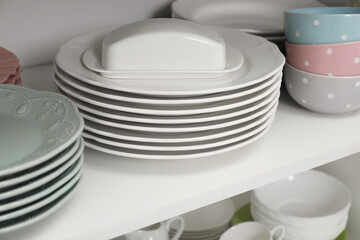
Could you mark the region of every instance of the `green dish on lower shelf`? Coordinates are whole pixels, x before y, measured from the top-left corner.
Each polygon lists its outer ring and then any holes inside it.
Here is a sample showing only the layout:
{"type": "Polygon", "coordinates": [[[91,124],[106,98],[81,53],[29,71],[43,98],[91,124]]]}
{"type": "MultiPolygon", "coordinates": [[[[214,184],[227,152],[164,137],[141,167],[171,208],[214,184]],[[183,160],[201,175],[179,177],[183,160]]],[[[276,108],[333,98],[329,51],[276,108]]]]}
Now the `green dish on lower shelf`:
{"type": "MultiPolygon", "coordinates": [[[[235,225],[239,223],[249,221],[253,221],[250,211],[250,204],[248,204],[244,206],[237,210],[232,219],[231,226],[235,225]]],[[[335,239],[338,240],[348,240],[347,231],[345,230],[335,239]]]]}

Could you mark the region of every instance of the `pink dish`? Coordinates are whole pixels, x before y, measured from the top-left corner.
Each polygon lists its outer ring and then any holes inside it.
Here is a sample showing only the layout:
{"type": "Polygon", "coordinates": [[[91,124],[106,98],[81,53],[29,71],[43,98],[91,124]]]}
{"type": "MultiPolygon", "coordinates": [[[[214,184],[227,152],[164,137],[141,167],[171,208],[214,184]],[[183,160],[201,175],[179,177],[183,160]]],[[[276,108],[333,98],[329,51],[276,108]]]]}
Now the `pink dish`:
{"type": "Polygon", "coordinates": [[[311,73],[330,76],[360,76],[360,42],[351,42],[349,43],[321,45],[299,45],[286,43],[286,58],[288,63],[292,66],[300,70],[311,73]]]}
{"type": "Polygon", "coordinates": [[[21,67],[19,63],[19,60],[15,54],[11,52],[4,48],[0,47],[0,84],[7,84],[22,85],[21,77],[20,75],[21,71],[21,67]]]}

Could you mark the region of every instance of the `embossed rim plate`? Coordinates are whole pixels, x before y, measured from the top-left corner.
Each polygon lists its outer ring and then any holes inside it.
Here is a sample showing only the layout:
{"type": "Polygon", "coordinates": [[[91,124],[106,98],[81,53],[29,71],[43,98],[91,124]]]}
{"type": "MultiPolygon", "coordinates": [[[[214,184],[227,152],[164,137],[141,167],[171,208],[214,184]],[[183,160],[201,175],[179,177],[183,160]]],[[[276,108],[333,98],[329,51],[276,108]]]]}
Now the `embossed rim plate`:
{"type": "Polygon", "coordinates": [[[105,144],[100,143],[96,141],[90,139],[84,138],[85,142],[85,146],[101,152],[104,152],[109,154],[127,157],[136,158],[158,160],[169,160],[190,159],[218,154],[230,151],[238,148],[243,147],[257,140],[267,133],[271,125],[271,122],[263,131],[244,140],[224,146],[208,149],[203,150],[185,151],[162,152],[156,151],[145,151],[116,147],[105,144]]]}
{"type": "Polygon", "coordinates": [[[142,124],[130,122],[116,121],[109,121],[109,119],[103,118],[99,116],[92,115],[88,113],[82,111],[81,113],[85,119],[90,119],[90,120],[98,123],[111,125],[115,127],[120,128],[145,132],[151,134],[155,132],[160,133],[170,133],[174,134],[176,133],[195,132],[213,130],[233,126],[244,122],[241,116],[236,117],[228,119],[223,119],[218,121],[190,124],[165,125],[161,124],[142,124]]]}
{"type": "Polygon", "coordinates": [[[74,187],[69,190],[64,194],[56,200],[40,209],[30,213],[25,216],[27,217],[20,217],[15,219],[8,224],[4,227],[0,226],[0,232],[1,234],[10,232],[19,229],[23,228],[27,226],[35,223],[47,217],[52,214],[56,211],[69,200],[76,191],[79,185],[79,181],[78,183],[74,185],[74,187]]]}
{"type": "Polygon", "coordinates": [[[232,135],[216,139],[206,140],[197,142],[183,143],[172,143],[168,144],[162,143],[149,143],[129,141],[125,141],[120,139],[116,139],[103,136],[86,131],[83,132],[82,136],[88,139],[92,139],[98,142],[112,146],[123,148],[138,150],[159,151],[157,152],[166,151],[188,151],[208,149],[219,147],[241,141],[250,137],[264,130],[272,122],[274,115],[271,116],[261,121],[261,123],[254,124],[255,126],[244,130],[239,133],[236,133],[232,135]]]}
{"type": "Polygon", "coordinates": [[[276,111],[278,103],[277,99],[260,111],[258,112],[239,119],[239,123],[228,127],[212,130],[193,132],[166,133],[145,132],[139,131],[127,131],[121,128],[117,128],[109,121],[107,125],[101,124],[87,120],[85,126],[84,130],[103,136],[109,137],[115,139],[119,139],[138,142],[159,143],[180,143],[200,141],[209,140],[224,137],[235,134],[255,126],[263,121],[276,111]]]}
{"type": "MultiPolygon", "coordinates": [[[[38,91],[18,86],[8,85],[0,85],[0,102],[2,106],[0,109],[0,114],[11,119],[15,113],[23,118],[43,130],[40,132],[42,144],[35,149],[30,153],[20,159],[6,159],[10,162],[7,165],[0,168],[0,177],[12,174],[32,167],[42,163],[48,160],[68,147],[79,138],[84,125],[83,120],[76,107],[68,98],[56,93],[38,91]],[[44,110],[37,108],[31,111],[31,101],[43,101],[43,105],[45,113],[44,122],[40,121],[32,116],[38,114],[34,112],[44,110]],[[57,122],[46,122],[46,116],[51,114],[51,111],[57,111],[56,106],[61,106],[60,111],[64,110],[64,117],[60,118],[57,122]],[[55,101],[56,105],[52,105],[51,101],[55,101]],[[7,100],[7,104],[3,103],[7,100]],[[71,126],[70,131],[68,128],[71,126]]],[[[18,138],[20,142],[16,142],[16,145],[27,143],[21,143],[21,138],[18,138]]],[[[37,117],[44,117],[39,112],[37,117]]],[[[17,129],[11,129],[16,133],[17,129]]],[[[23,134],[19,132],[19,137],[23,134]]],[[[6,141],[6,139],[1,140],[6,141]]]]}
{"type": "MultiPolygon", "coordinates": [[[[279,91],[276,91],[262,99],[246,105],[240,107],[227,110],[223,111],[201,114],[184,116],[157,116],[138,114],[130,113],[119,111],[103,108],[81,101],[70,96],[68,96],[78,107],[82,113],[85,112],[90,113],[95,116],[100,116],[100,118],[105,118],[122,121],[126,121],[138,123],[142,123],[167,124],[190,124],[203,122],[216,121],[228,118],[236,117],[245,114],[252,112],[266,105],[271,102],[276,98],[279,91]]],[[[98,117],[94,117],[98,123],[103,123],[98,117]]],[[[55,88],[59,93],[63,92],[55,86],[55,88]]]]}
{"type": "Polygon", "coordinates": [[[84,149],[84,145],[83,140],[82,138],[77,139],[74,144],[66,149],[58,156],[53,157],[53,158],[46,162],[44,166],[41,165],[39,166],[34,167],[34,169],[27,170],[19,175],[12,176],[9,178],[4,179],[0,179],[0,189],[24,182],[47,172],[57,167],[67,161],[74,156],[78,156],[76,158],[80,156],[84,149]]]}
{"type": "MultiPolygon", "coordinates": [[[[33,202],[32,203],[21,208],[17,209],[13,211],[7,212],[4,214],[0,213],[0,223],[12,219],[19,217],[20,217],[36,210],[43,207],[48,204],[54,201],[60,197],[77,183],[81,176],[82,172],[82,168],[80,168],[73,178],[63,185],[54,191],[44,198],[40,199],[39,201],[33,202]]],[[[81,157],[81,161],[83,161],[83,157],[81,157]]]]}
{"type": "Polygon", "coordinates": [[[52,181],[58,181],[65,177],[73,171],[77,172],[82,166],[82,158],[80,155],[83,153],[81,152],[65,163],[44,176],[41,176],[23,183],[15,188],[11,188],[8,190],[0,193],[0,200],[2,201],[6,199],[12,198],[31,191],[44,185],[52,181]]]}
{"type": "Polygon", "coordinates": [[[19,195],[18,195],[16,199],[5,200],[0,206],[0,212],[3,212],[18,208],[32,203],[47,196],[63,185],[65,184],[76,176],[78,172],[77,170],[73,171],[75,164],[74,166],[66,171],[62,177],[61,177],[56,181],[52,181],[43,185],[41,187],[26,193],[19,195]]]}
{"type": "Polygon", "coordinates": [[[274,83],[278,78],[282,76],[282,71],[278,72],[264,81],[245,88],[208,95],[200,96],[195,96],[188,98],[161,98],[151,97],[143,95],[139,95],[105,88],[90,84],[79,80],[69,75],[61,70],[54,61],[54,69],[53,78],[57,78],[66,84],[72,87],[87,93],[101,97],[116,100],[137,103],[151,104],[172,105],[181,104],[179,105],[191,104],[208,103],[218,101],[228,100],[234,98],[240,97],[256,92],[274,83]]]}
{"type": "Polygon", "coordinates": [[[110,78],[116,79],[133,78],[169,78],[201,78],[205,81],[216,81],[220,77],[224,75],[240,69],[244,62],[244,58],[240,51],[233,47],[228,45],[226,47],[226,53],[227,63],[225,69],[221,70],[211,71],[148,71],[113,71],[104,69],[101,64],[101,48],[102,40],[86,49],[82,56],[82,62],[87,68],[91,70],[99,73],[105,77],[110,78]]]}
{"type": "Polygon", "coordinates": [[[271,43],[265,39],[232,29],[217,27],[213,27],[223,38],[226,44],[232,45],[240,51],[244,57],[244,63],[240,72],[236,71],[227,75],[217,81],[203,81],[203,79],[185,79],[182,81],[171,81],[171,79],[135,79],[122,79],[121,81],[106,78],[86,68],[83,64],[81,58],[84,51],[93,44],[103,39],[105,35],[116,27],[112,27],[94,31],[84,35],[70,40],[62,45],[56,55],[55,62],[62,70],[77,79],[87,83],[106,88],[127,92],[147,95],[164,96],[187,96],[202,95],[234,90],[250,86],[263,81],[281,70],[285,63],[285,58],[275,44],[271,43]]]}
{"type": "Polygon", "coordinates": [[[293,8],[316,7],[325,7],[326,5],[315,0],[300,1],[294,0],[274,0],[270,2],[266,0],[260,0],[256,1],[250,0],[198,0],[195,2],[191,0],[177,0],[171,5],[173,17],[197,22],[201,22],[205,24],[219,25],[236,28],[248,32],[255,34],[267,36],[268,35],[279,35],[284,33],[284,24],[282,16],[284,11],[293,8]],[[217,20],[218,19],[227,20],[227,23],[220,24],[217,20]],[[214,15],[218,18],[216,19],[214,15]]]}
{"type": "Polygon", "coordinates": [[[113,110],[129,112],[139,114],[163,116],[163,115],[172,116],[179,116],[199,114],[226,110],[246,105],[264,98],[269,95],[281,85],[281,77],[275,83],[257,92],[237,98],[227,100],[218,102],[189,105],[184,106],[180,105],[170,106],[172,105],[163,105],[148,104],[146,105],[126,102],[108,99],[83,92],[67,85],[59,79],[53,79],[56,85],[66,96],[70,96],[84,102],[86,102],[99,107],[111,109],[113,110]]]}

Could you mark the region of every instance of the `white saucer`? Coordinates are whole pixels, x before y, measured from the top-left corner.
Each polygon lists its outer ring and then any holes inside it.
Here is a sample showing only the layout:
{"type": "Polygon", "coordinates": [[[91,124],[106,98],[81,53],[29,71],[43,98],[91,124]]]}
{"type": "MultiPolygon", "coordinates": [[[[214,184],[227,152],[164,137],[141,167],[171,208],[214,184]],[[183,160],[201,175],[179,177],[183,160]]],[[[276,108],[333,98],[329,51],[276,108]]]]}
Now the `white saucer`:
{"type": "Polygon", "coordinates": [[[55,60],[56,64],[65,72],[77,79],[93,85],[120,91],[155,96],[171,96],[173,97],[202,95],[234,90],[250,86],[262,82],[281,70],[285,63],[285,58],[275,45],[262,38],[231,29],[216,27],[213,28],[219,33],[226,43],[234,47],[244,55],[244,64],[239,71],[232,72],[214,81],[204,81],[204,79],[185,79],[182,81],[172,81],[168,79],[135,79],[112,80],[104,77],[86,68],[83,64],[81,58],[84,51],[95,43],[104,38],[104,36],[114,29],[114,28],[101,29],[73,39],[62,45],[57,54],[55,60]]]}
{"type": "Polygon", "coordinates": [[[102,41],[101,41],[91,46],[86,50],[82,56],[82,61],[85,66],[89,69],[102,75],[107,78],[117,79],[120,81],[121,79],[138,78],[146,79],[159,78],[166,78],[170,81],[175,81],[171,79],[180,78],[200,78],[204,81],[212,81],[218,79],[226,74],[233,72],[240,69],[244,62],[244,58],[240,51],[233,47],[226,44],[226,60],[227,64],[224,70],[204,71],[147,71],[113,71],[104,69],[101,64],[101,45],[102,41]]]}

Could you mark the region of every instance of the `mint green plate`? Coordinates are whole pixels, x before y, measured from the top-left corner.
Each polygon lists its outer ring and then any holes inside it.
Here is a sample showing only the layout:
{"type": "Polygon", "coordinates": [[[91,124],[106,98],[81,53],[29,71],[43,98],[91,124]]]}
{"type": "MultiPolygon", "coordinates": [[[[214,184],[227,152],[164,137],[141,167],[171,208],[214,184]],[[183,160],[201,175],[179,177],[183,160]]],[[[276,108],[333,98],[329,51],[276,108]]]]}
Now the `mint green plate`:
{"type": "Polygon", "coordinates": [[[54,93],[37,91],[22,87],[13,85],[8,85],[4,84],[0,86],[0,151],[1,155],[0,168],[0,177],[4,177],[30,168],[45,162],[71,145],[80,137],[84,124],[82,119],[75,105],[67,98],[61,95],[54,93]]]}
{"type": "Polygon", "coordinates": [[[69,147],[44,163],[16,174],[10,176],[6,178],[0,178],[0,190],[6,187],[12,186],[27,181],[43,174],[57,167],[70,159],[74,154],[79,152],[83,152],[84,144],[82,138],[78,139],[69,147]]]}
{"type": "Polygon", "coordinates": [[[49,192],[48,196],[25,206],[21,208],[14,209],[13,211],[9,211],[2,213],[0,213],[0,224],[3,222],[16,218],[23,216],[29,213],[37,210],[45,206],[59,198],[62,195],[75,185],[80,178],[82,173],[82,170],[83,154],[78,160],[71,168],[72,170],[67,174],[70,175],[74,175],[73,172],[75,172],[75,176],[71,178],[72,179],[65,184],[51,193],[49,192]]]}
{"type": "Polygon", "coordinates": [[[54,181],[60,177],[65,173],[75,164],[82,153],[82,151],[75,154],[78,155],[71,158],[63,164],[56,168],[45,174],[30,180],[22,183],[13,188],[9,188],[5,191],[1,191],[0,194],[0,202],[6,201],[6,199],[12,199],[15,197],[19,197],[19,195],[26,194],[26,193],[41,187],[46,184],[54,181]]]}
{"type": "Polygon", "coordinates": [[[1,223],[0,224],[0,234],[6,233],[20,229],[40,221],[41,220],[47,217],[57,211],[61,206],[65,204],[76,191],[79,185],[79,181],[81,181],[81,178],[76,184],[71,187],[68,191],[52,202],[41,208],[25,215],[12,220],[1,223]]]}
{"type": "MultiPolygon", "coordinates": [[[[0,201],[0,216],[4,212],[8,212],[12,211],[16,209],[22,208],[26,205],[32,204],[35,202],[47,197],[54,192],[59,188],[71,180],[78,172],[74,169],[75,165],[73,165],[69,168],[59,176],[51,181],[52,182],[47,183],[36,189],[17,196],[16,195],[16,199],[12,198],[0,201]]],[[[73,159],[77,162],[76,160],[82,155],[82,151],[78,151],[73,157],[73,158],[68,160],[69,162],[73,159]]]]}
{"type": "MultiPolygon", "coordinates": [[[[253,221],[250,211],[250,204],[248,204],[237,210],[232,219],[231,226],[232,224],[232,226],[242,222],[253,221]]],[[[348,240],[347,231],[345,230],[335,239],[338,240],[348,240]]]]}

